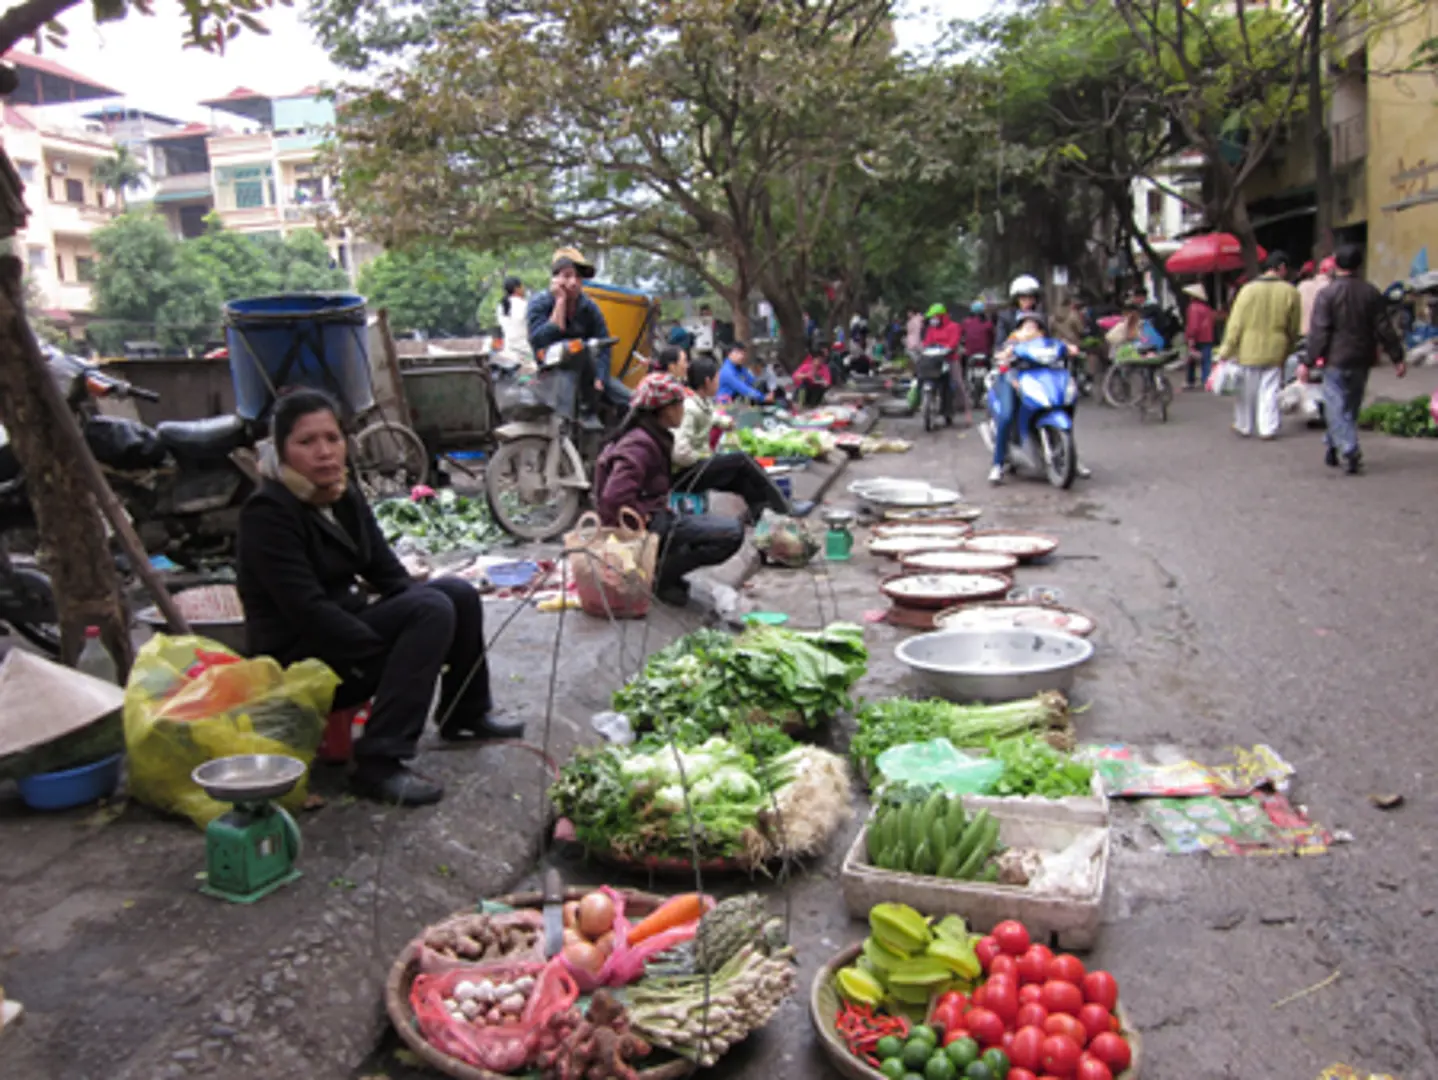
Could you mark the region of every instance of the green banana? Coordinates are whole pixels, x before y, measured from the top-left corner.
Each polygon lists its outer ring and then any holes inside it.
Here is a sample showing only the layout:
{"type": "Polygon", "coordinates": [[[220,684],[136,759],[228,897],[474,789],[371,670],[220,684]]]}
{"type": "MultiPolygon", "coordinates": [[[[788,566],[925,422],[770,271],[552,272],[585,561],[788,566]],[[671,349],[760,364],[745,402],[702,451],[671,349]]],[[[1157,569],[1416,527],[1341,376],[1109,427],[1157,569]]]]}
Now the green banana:
{"type": "Polygon", "coordinates": [[[938,817],[932,823],[929,829],[929,842],[931,851],[935,854],[936,858],[941,860],[948,851],[950,846],[946,823],[943,817],[938,817]]]}
{"type": "Polygon", "coordinates": [[[952,842],[956,842],[962,834],[966,824],[966,815],[961,795],[953,795],[949,800],[945,820],[947,834],[952,842]]]}
{"type": "Polygon", "coordinates": [[[970,880],[977,876],[984,866],[997,840],[998,832],[998,822],[990,817],[986,817],[986,810],[975,821],[983,819],[981,833],[974,847],[958,870],[958,877],[963,880],[970,880]]]}
{"type": "Polygon", "coordinates": [[[957,848],[949,848],[945,853],[942,860],[939,864],[936,872],[938,877],[951,879],[955,876],[959,863],[959,854],[957,848]]]}
{"type": "Polygon", "coordinates": [[[959,860],[960,866],[965,865],[986,829],[991,816],[988,810],[982,810],[970,820],[958,842],[959,860]]]}
{"type": "Polygon", "coordinates": [[[925,840],[920,842],[908,867],[910,873],[921,875],[931,874],[933,863],[932,855],[928,842],[925,840]]]}

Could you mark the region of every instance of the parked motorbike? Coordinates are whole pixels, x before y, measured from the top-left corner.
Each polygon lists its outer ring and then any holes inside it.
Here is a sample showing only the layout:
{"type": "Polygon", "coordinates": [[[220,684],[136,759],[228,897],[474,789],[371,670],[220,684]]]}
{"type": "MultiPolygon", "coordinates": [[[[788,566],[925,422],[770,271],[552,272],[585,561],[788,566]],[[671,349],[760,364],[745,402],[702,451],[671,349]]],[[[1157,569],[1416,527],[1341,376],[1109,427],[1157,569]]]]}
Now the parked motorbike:
{"type": "MultiPolygon", "coordinates": [[[[1016,415],[1011,426],[1007,462],[1015,472],[1046,477],[1053,486],[1063,489],[1070,487],[1076,475],[1077,460],[1073,428],[1074,409],[1078,395],[1076,383],[1054,344],[1033,340],[1017,347],[1010,372],[1016,381],[1016,415]]],[[[988,416],[979,428],[987,446],[992,450],[997,434],[997,416],[999,411],[998,380],[1010,376],[1001,369],[990,373],[987,379],[988,416]]]]}
{"type": "Polygon", "coordinates": [[[920,384],[920,409],[926,431],[931,431],[936,425],[936,416],[941,414],[946,425],[952,425],[954,417],[952,374],[953,351],[940,345],[923,348],[916,359],[915,370],[916,377],[920,384]]]}
{"type": "Polygon", "coordinates": [[[504,423],[496,429],[497,447],[485,471],[486,496],[494,518],[506,531],[521,539],[548,540],[568,531],[579,517],[584,492],[589,489],[589,472],[598,453],[603,425],[586,425],[578,416],[585,381],[593,379],[599,350],[618,341],[614,338],[563,341],[550,345],[538,358],[538,373],[529,379],[500,367],[496,384],[496,396],[504,423]]]}

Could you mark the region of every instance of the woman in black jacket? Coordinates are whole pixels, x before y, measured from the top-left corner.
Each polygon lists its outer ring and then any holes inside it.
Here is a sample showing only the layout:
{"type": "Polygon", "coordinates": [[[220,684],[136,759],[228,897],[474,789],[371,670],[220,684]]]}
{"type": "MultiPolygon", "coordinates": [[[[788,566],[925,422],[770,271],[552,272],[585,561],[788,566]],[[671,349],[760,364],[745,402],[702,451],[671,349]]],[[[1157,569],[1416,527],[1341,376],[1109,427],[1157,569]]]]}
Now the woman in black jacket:
{"type": "Polygon", "coordinates": [[[238,541],[238,587],[245,611],[249,653],[272,656],[285,666],[305,658],[320,658],[342,678],[334,704],[340,710],[374,699],[363,737],[354,745],[356,793],[406,805],[432,804],[443,796],[441,785],[408,770],[432,702],[435,684],[444,670],[439,713],[444,739],[522,736],[522,725],[499,726],[490,720],[492,702],[484,653],[481,601],[471,584],[449,577],[421,587],[413,582],[389,547],[364,497],[348,480],[345,442],[334,401],[320,391],[300,390],[279,399],[272,418],[275,459],[265,468],[266,480],[242,510],[238,541]]]}

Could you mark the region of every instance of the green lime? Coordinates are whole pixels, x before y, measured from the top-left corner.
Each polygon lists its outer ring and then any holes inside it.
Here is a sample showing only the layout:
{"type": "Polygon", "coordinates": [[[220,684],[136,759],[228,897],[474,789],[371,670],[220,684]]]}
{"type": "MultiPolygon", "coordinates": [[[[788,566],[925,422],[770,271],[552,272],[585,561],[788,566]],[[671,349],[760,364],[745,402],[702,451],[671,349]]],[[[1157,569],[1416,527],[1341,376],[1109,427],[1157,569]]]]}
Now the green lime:
{"type": "Polygon", "coordinates": [[[925,1068],[924,1075],[926,1080],[957,1080],[959,1070],[945,1054],[936,1053],[930,1059],[925,1068]]]}
{"type": "Polygon", "coordinates": [[[902,1052],[905,1043],[898,1036],[890,1035],[879,1039],[875,1048],[875,1055],[882,1061],[893,1058],[898,1058],[902,1052]]]}
{"type": "Polygon", "coordinates": [[[978,1060],[968,1065],[962,1076],[967,1080],[995,1080],[995,1074],[985,1062],[978,1060]]]}
{"type": "Polygon", "coordinates": [[[961,1038],[949,1044],[945,1049],[946,1054],[954,1065],[959,1069],[964,1069],[969,1065],[977,1061],[979,1057],[979,1047],[975,1040],[968,1038],[961,1038]]]}
{"type": "Polygon", "coordinates": [[[888,1080],[902,1080],[907,1074],[907,1070],[899,1057],[891,1057],[882,1060],[879,1070],[888,1080]]]}
{"type": "Polygon", "coordinates": [[[990,1048],[983,1053],[981,1059],[989,1068],[997,1080],[1005,1080],[1010,1070],[1010,1062],[1005,1052],[998,1048],[990,1048]]]}
{"type": "Polygon", "coordinates": [[[910,1038],[903,1048],[901,1059],[904,1065],[913,1072],[921,1072],[934,1052],[934,1047],[927,1040],[910,1038]]]}
{"type": "Polygon", "coordinates": [[[905,1073],[903,1079],[904,1080],[924,1080],[924,1078],[921,1074],[913,1073],[905,1073]]]}
{"type": "Polygon", "coordinates": [[[938,1042],[938,1036],[934,1029],[926,1025],[915,1025],[909,1033],[909,1040],[922,1039],[928,1042],[931,1046],[937,1046],[938,1042]]]}

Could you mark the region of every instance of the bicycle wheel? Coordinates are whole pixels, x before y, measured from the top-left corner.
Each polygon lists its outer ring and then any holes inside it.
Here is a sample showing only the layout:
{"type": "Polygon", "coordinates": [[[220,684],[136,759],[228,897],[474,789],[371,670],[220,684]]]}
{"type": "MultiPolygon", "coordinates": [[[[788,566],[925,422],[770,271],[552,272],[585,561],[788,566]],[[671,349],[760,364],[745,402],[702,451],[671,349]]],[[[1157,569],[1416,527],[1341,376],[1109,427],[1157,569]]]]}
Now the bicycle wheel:
{"type": "Polygon", "coordinates": [[[1113,365],[1105,376],[1103,386],[1103,398],[1110,406],[1116,408],[1124,408],[1134,403],[1135,394],[1129,368],[1123,365],[1113,365]]]}
{"type": "Polygon", "coordinates": [[[428,477],[429,455],[424,443],[415,432],[406,426],[381,420],[359,432],[354,438],[354,467],[363,487],[372,498],[404,497],[414,486],[424,484],[428,477]]]}

